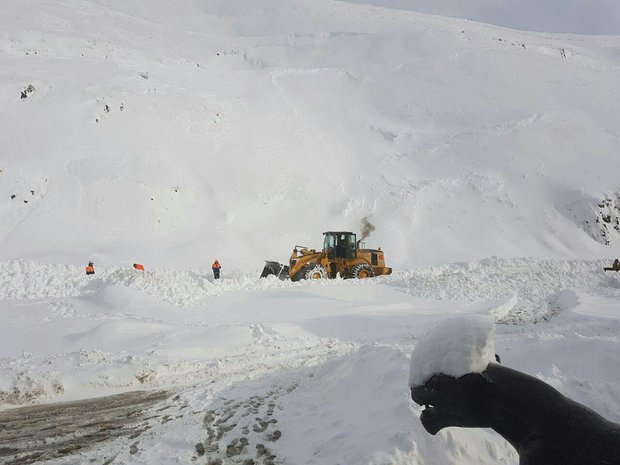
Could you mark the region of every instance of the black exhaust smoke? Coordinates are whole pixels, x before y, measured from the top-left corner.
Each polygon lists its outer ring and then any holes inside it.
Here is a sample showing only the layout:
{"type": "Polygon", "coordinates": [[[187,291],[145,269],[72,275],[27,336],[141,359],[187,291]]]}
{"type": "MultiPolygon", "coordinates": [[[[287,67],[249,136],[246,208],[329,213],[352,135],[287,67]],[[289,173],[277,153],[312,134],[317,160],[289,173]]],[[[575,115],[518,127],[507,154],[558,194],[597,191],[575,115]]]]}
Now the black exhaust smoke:
{"type": "Polygon", "coordinates": [[[362,226],[361,233],[362,231],[362,236],[360,240],[361,241],[370,236],[370,234],[377,228],[372,224],[368,221],[368,216],[362,219],[361,224],[362,222],[362,226]]]}

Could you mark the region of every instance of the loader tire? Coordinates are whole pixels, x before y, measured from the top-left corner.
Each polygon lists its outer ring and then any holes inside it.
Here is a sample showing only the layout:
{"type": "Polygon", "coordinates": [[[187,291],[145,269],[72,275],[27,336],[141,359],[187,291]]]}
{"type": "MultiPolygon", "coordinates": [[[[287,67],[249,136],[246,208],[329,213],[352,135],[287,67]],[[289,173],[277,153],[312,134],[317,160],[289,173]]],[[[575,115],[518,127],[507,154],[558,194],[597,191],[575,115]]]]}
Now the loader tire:
{"type": "Polygon", "coordinates": [[[351,278],[357,279],[361,279],[370,278],[375,276],[374,272],[371,266],[367,264],[363,263],[354,266],[351,271],[351,278]]]}
{"type": "Polygon", "coordinates": [[[325,279],[328,277],[328,273],[322,265],[318,264],[308,265],[303,268],[301,272],[303,279],[325,279]]]}

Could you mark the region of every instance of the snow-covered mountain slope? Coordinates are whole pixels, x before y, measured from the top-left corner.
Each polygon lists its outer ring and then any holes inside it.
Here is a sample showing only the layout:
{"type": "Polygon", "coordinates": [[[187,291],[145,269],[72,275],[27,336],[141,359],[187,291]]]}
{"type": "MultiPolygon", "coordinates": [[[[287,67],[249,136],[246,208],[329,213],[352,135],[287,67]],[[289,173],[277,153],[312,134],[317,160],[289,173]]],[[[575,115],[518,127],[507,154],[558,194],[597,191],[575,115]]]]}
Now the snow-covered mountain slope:
{"type": "Polygon", "coordinates": [[[487,0],[444,0],[440,1],[426,0],[345,0],[351,2],[383,6],[473,20],[516,29],[546,32],[592,34],[620,34],[620,5],[614,0],[487,0]]]}
{"type": "Polygon", "coordinates": [[[229,268],[260,268],[263,259],[284,260],[295,243],[320,247],[322,230],[357,230],[366,215],[377,228],[366,243],[386,249],[388,262],[398,268],[480,258],[487,256],[604,257],[620,251],[620,234],[614,230],[618,216],[620,99],[616,90],[620,77],[619,36],[562,36],[514,31],[464,20],[439,17],[390,8],[331,1],[235,1],[129,2],[77,1],[3,2],[0,42],[0,225],[1,257],[80,263],[90,258],[107,267],[140,261],[158,267],[190,268],[217,257],[229,268]],[[23,100],[19,93],[29,85],[35,86],[23,100]]]}
{"type": "MultiPolygon", "coordinates": [[[[602,271],[620,251],[620,96],[620,36],[574,34],[614,32],[618,8],[601,0],[589,3],[593,21],[571,22],[580,0],[564,1],[562,15],[538,14],[559,6],[557,0],[501,2],[481,0],[430,2],[423,0],[177,0],[48,0],[44,2],[4,0],[0,9],[0,424],[4,409],[140,390],[167,390],[145,424],[110,437],[102,429],[96,443],[76,430],[38,444],[22,439],[0,447],[0,462],[97,463],[178,463],[482,465],[519,463],[515,450],[491,430],[449,428],[432,437],[424,431],[406,385],[411,352],[426,332],[455,314],[488,315],[495,323],[495,347],[506,365],[532,374],[613,421],[620,421],[619,273],[602,271]],[[264,259],[286,260],[294,244],[320,247],[323,230],[359,230],[365,217],[376,227],[365,243],[383,248],[394,274],[367,280],[284,281],[257,278],[264,259]],[[208,265],[216,257],[223,263],[222,279],[214,282],[208,265]],[[96,275],[85,276],[83,266],[94,259],[96,275]],[[45,455],[45,447],[60,449],[54,460],[45,455]],[[135,261],[147,265],[144,273],[130,268],[135,261]]],[[[11,422],[11,438],[24,438],[24,431],[11,422]]]]}

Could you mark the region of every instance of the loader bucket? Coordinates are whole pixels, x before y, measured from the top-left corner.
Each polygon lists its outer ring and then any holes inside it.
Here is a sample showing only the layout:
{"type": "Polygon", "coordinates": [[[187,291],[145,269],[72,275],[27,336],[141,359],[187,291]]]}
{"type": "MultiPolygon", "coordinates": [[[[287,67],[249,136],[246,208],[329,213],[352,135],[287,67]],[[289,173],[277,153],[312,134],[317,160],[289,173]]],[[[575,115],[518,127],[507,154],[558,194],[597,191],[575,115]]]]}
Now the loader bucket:
{"type": "Polygon", "coordinates": [[[260,277],[264,278],[270,275],[274,275],[280,279],[283,280],[289,279],[289,267],[274,261],[267,261],[260,277]]]}

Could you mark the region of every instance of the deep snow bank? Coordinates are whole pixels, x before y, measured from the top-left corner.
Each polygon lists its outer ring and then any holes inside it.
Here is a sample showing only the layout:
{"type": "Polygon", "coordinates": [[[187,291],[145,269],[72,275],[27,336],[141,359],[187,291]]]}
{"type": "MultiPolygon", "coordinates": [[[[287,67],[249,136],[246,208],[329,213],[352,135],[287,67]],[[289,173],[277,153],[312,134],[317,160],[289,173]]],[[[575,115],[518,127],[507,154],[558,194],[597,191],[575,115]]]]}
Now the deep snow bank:
{"type": "MultiPolygon", "coordinates": [[[[346,281],[347,286],[384,284],[418,297],[469,302],[486,301],[497,304],[495,315],[499,321],[526,320],[545,318],[552,315],[554,302],[562,297],[561,291],[568,289],[599,290],[613,290],[619,286],[616,274],[603,272],[602,268],[610,265],[608,260],[577,260],[563,261],[528,258],[506,259],[491,257],[477,262],[462,262],[433,267],[396,271],[393,275],[375,278],[363,283],[353,280],[346,281]]],[[[343,280],[328,280],[310,283],[295,283],[272,278],[258,279],[259,270],[251,271],[225,270],[222,280],[214,281],[210,270],[202,269],[179,271],[174,270],[148,269],[142,272],[129,268],[97,268],[95,276],[85,276],[83,268],[64,264],[49,264],[28,260],[0,261],[0,300],[10,299],[25,300],[70,297],[82,297],[103,305],[125,307],[132,298],[124,288],[137,290],[158,300],[181,306],[188,306],[208,298],[230,292],[285,288],[299,288],[307,285],[340,286],[343,280]]]]}
{"type": "Polygon", "coordinates": [[[374,341],[407,343],[454,312],[483,313],[511,326],[502,326],[502,333],[518,335],[522,324],[553,322],[571,329],[577,323],[584,338],[595,338],[598,331],[608,332],[605,319],[615,319],[614,305],[620,288],[618,275],[602,272],[603,261],[560,261],[492,258],[473,263],[462,263],[398,272],[391,276],[365,280],[332,280],[294,283],[272,279],[258,279],[254,273],[230,272],[221,280],[213,283],[210,271],[133,270],[97,268],[97,275],[86,277],[82,268],[59,264],[54,265],[22,260],[0,262],[0,308],[7,322],[0,342],[6,373],[2,390],[11,402],[50,398],[69,392],[81,392],[80,384],[89,385],[88,391],[147,386],[159,387],[188,383],[210,377],[215,367],[233,366],[243,353],[265,352],[279,359],[278,366],[300,359],[289,355],[295,350],[306,350],[321,341],[328,341],[327,353],[350,350],[350,344],[374,341]],[[35,346],[28,343],[29,336],[38,339],[35,346]]]}
{"type": "Polygon", "coordinates": [[[439,462],[447,464],[517,462],[515,453],[500,437],[488,431],[447,429],[435,437],[428,435],[418,421],[419,411],[409,399],[407,379],[408,356],[430,328],[458,314],[490,315],[497,321],[495,345],[506,365],[537,376],[567,395],[617,422],[620,409],[620,373],[612,368],[620,363],[619,338],[620,320],[615,309],[620,298],[620,277],[602,272],[604,262],[490,258],[482,261],[411,270],[372,280],[286,283],[232,272],[218,283],[209,282],[210,271],[174,272],[147,269],[147,273],[103,268],[89,281],[80,268],[24,262],[2,262],[0,353],[0,399],[4,407],[94,396],[139,389],[170,388],[180,391],[185,410],[140,438],[138,453],[124,442],[106,444],[82,461],[116,455],[118,460],[156,462],[167,456],[188,463],[197,453],[196,444],[216,448],[223,458],[234,440],[234,452],[250,458],[260,443],[272,453],[296,463],[399,464],[439,462]],[[71,285],[54,291],[54,275],[71,285]],[[220,286],[219,293],[207,294],[220,286]],[[305,421],[298,421],[303,410],[305,421]]]}
{"type": "Polygon", "coordinates": [[[603,271],[603,266],[609,266],[610,261],[596,260],[577,260],[561,261],[530,258],[504,259],[496,257],[491,257],[477,262],[457,263],[434,267],[397,272],[391,277],[390,285],[416,296],[453,301],[488,301],[494,308],[492,312],[498,322],[511,323],[544,321],[553,317],[558,309],[574,308],[575,296],[564,291],[575,289],[607,295],[614,295],[619,285],[618,276],[603,271]]]}

